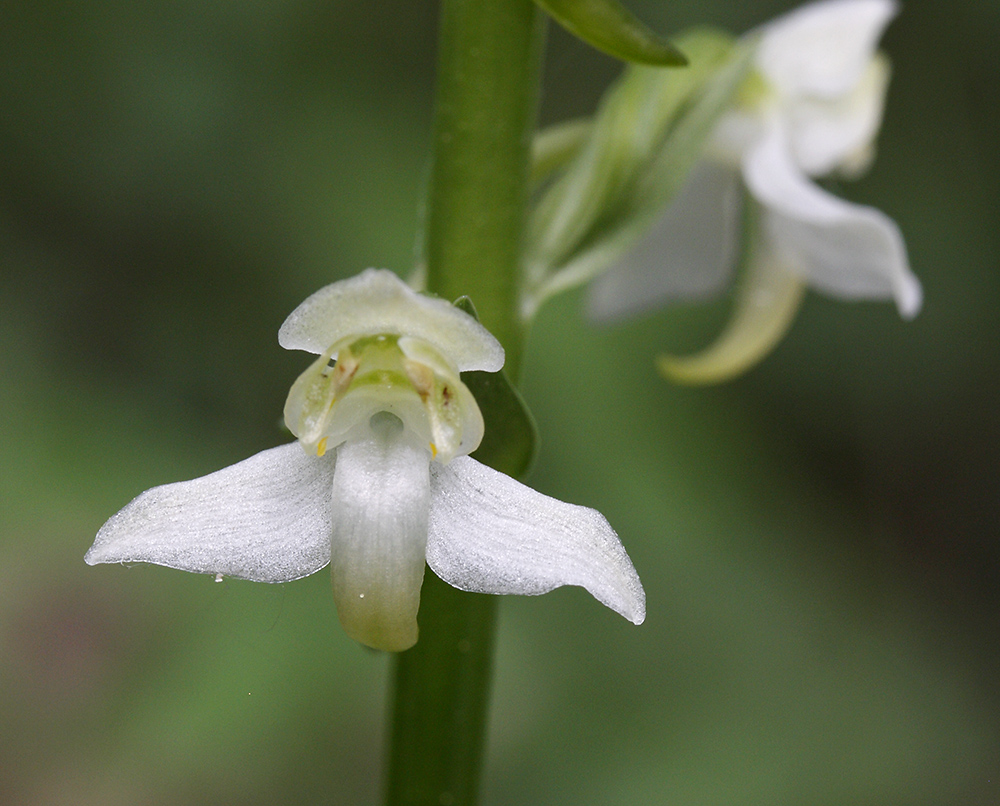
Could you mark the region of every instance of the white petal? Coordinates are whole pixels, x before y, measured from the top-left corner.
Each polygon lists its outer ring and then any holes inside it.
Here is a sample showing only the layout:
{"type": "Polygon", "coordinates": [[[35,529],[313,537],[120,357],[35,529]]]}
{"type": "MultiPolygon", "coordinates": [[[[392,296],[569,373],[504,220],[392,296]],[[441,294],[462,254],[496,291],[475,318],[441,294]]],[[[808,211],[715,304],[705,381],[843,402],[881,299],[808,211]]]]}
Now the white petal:
{"type": "Polygon", "coordinates": [[[415,337],[428,342],[454,363],[460,371],[475,370],[498,371],[504,363],[504,352],[498,341],[472,317],[445,301],[418,294],[388,270],[368,269],[357,276],[328,285],[311,295],[290,314],[279,330],[279,344],[287,349],[300,349],[320,355],[341,339],[384,333],[415,337]]]}
{"type": "Polygon", "coordinates": [[[390,414],[373,428],[369,438],[349,441],[338,448],[333,487],[333,540],[331,552],[333,591],[341,623],[349,636],[371,647],[392,651],[406,650],[417,641],[417,614],[424,571],[429,496],[429,452],[406,442],[400,421],[389,422],[390,414]]]}
{"type": "Polygon", "coordinates": [[[722,115],[716,124],[705,147],[705,156],[717,162],[729,163],[735,170],[739,166],[747,149],[759,140],[765,131],[766,121],[759,111],[735,107],[722,115]]]}
{"type": "Polygon", "coordinates": [[[597,600],[639,625],[645,618],[645,596],[637,574],[614,530],[598,511],[552,499],[468,457],[459,457],[446,466],[433,466],[427,561],[437,575],[458,589],[482,593],[536,595],[566,584],[585,587],[597,600]]]}
{"type": "Polygon", "coordinates": [[[786,332],[799,308],[804,290],[803,280],[784,266],[766,236],[756,238],[737,295],[732,318],[725,329],[711,346],[691,356],[661,356],[657,366],[667,378],[681,383],[696,384],[718,383],[732,378],[748,370],[767,355],[786,332]]]}
{"type": "Polygon", "coordinates": [[[739,175],[733,168],[707,159],[695,168],[683,189],[643,240],[618,264],[601,275],[590,285],[589,310],[593,318],[608,320],[632,315],[661,306],[668,300],[702,298],[718,292],[729,277],[735,256],[738,234],[740,203],[739,175]]]}
{"type": "Polygon", "coordinates": [[[848,298],[894,298],[901,315],[911,319],[921,308],[922,294],[919,282],[910,270],[902,237],[895,223],[878,209],[846,202],[824,191],[812,183],[794,167],[780,131],[766,138],[748,154],[744,164],[744,177],[751,192],[768,210],[763,223],[788,266],[801,273],[812,286],[831,295],[848,298]]]}
{"type": "Polygon", "coordinates": [[[851,92],[833,101],[816,101],[806,98],[787,109],[787,121],[791,146],[797,165],[808,175],[821,176],[846,166],[850,167],[856,156],[870,150],[881,123],[890,70],[886,58],[876,58],[871,62],[862,79],[851,92]]]}
{"type": "Polygon", "coordinates": [[[884,28],[897,12],[897,4],[891,0],[826,0],[801,7],[767,25],[759,47],[757,61],[759,68],[780,93],[787,95],[815,95],[831,98],[847,93],[860,79],[875,50],[884,28]]]}
{"type": "MultiPolygon", "coordinates": [[[[408,366],[407,371],[414,373],[409,376],[418,390],[424,409],[424,419],[429,424],[433,458],[437,461],[445,464],[457,455],[467,455],[478,448],[484,435],[485,424],[476,399],[454,369],[441,363],[439,356],[426,349],[425,343],[410,337],[404,337],[399,340],[399,345],[408,359],[417,363],[408,366]],[[420,369],[420,365],[433,373],[433,377],[420,369]],[[418,375],[426,380],[417,384],[418,375]]],[[[403,417],[404,422],[410,425],[410,421],[403,417]]]]}
{"type": "Polygon", "coordinates": [[[85,559],[88,564],[146,562],[194,572],[217,574],[265,582],[283,582],[309,575],[325,566],[330,560],[330,486],[335,468],[331,457],[322,460],[306,455],[297,442],[258,453],[248,459],[201,478],[157,487],[143,493],[103,525],[85,559]]]}

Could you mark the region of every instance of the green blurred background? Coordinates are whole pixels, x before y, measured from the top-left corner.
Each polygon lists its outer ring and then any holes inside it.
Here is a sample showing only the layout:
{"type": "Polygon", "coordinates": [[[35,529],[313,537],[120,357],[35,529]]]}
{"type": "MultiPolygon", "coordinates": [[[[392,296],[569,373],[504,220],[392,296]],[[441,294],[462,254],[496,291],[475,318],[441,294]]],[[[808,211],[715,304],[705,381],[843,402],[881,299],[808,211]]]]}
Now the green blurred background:
{"type": "MultiPolygon", "coordinates": [[[[225,581],[152,567],[86,567],[81,558],[103,521],[145,487],[204,474],[285,440],[278,426],[285,393],[309,358],[279,349],[275,332],[287,313],[317,287],[375,264],[408,273],[428,151],[436,4],[280,0],[8,1],[0,5],[0,804],[377,804],[381,785],[388,659],[350,642],[338,628],[326,573],[280,587],[225,581]]],[[[546,493],[601,509],[618,529],[647,587],[649,619],[637,629],[575,589],[503,601],[484,804],[954,805],[1000,803],[1000,472],[1000,269],[998,259],[1000,4],[987,0],[941,3],[911,1],[883,39],[895,67],[878,159],[870,175],[838,192],[882,208],[899,222],[927,297],[920,317],[904,324],[889,304],[843,304],[812,294],[787,339],[763,365],[731,385],[692,391],[656,378],[653,356],[706,344],[725,317],[727,303],[666,311],[627,326],[596,330],[581,318],[578,293],[546,306],[531,333],[524,386],[544,439],[532,484],[546,493]]],[[[552,30],[542,115],[546,123],[589,111],[620,65],[552,30]]],[[[741,32],[791,7],[790,2],[648,1],[633,8],[664,32],[707,22],[741,32]]]]}

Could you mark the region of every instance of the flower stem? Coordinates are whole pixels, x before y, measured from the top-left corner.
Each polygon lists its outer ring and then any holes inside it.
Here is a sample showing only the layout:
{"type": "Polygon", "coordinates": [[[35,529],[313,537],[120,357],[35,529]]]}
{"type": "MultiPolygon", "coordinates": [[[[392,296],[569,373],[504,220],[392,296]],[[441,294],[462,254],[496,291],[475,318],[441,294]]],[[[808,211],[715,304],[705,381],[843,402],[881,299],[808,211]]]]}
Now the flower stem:
{"type": "MultiPolygon", "coordinates": [[[[518,309],[521,250],[528,197],[530,143],[535,126],[545,19],[531,0],[442,0],[433,159],[424,238],[428,290],[450,300],[466,294],[474,301],[480,320],[505,347],[507,375],[518,378],[524,332],[518,309]]],[[[497,607],[496,597],[460,592],[426,571],[419,614],[420,637],[415,647],[397,656],[386,803],[390,806],[461,806],[476,803],[485,737],[497,607]]],[[[512,474],[518,469],[502,467],[503,460],[477,454],[477,459],[512,474]]]]}
{"type": "Polygon", "coordinates": [[[450,300],[467,294],[475,305],[481,322],[501,341],[507,351],[506,370],[509,377],[517,379],[523,335],[521,321],[517,313],[522,243],[528,198],[529,159],[536,118],[545,17],[530,0],[443,0],[440,30],[433,161],[426,218],[425,249],[428,289],[450,300]]]}

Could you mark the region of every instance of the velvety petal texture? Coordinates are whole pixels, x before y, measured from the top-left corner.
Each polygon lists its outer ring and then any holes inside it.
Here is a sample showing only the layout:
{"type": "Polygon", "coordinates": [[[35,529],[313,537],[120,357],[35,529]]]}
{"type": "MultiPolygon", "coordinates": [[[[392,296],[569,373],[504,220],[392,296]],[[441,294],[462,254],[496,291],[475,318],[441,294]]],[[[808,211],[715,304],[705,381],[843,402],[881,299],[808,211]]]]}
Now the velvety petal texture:
{"type": "Polygon", "coordinates": [[[198,479],[161,486],[142,493],[103,526],[85,557],[87,564],[146,562],[194,572],[218,574],[262,582],[284,582],[307,576],[326,566],[330,559],[331,520],[330,491],[334,473],[333,456],[322,459],[306,455],[297,442],[258,453],[248,459],[198,479]]]}
{"type": "Polygon", "coordinates": [[[500,370],[504,356],[499,343],[469,314],[443,301],[419,295],[387,271],[368,270],[357,277],[327,286],[296,309],[281,328],[281,344],[321,355],[291,388],[285,418],[300,442],[269,450],[203,478],[154,488],[139,496],[104,525],[85,558],[88,564],[148,562],[185,570],[269,582],[291,581],[331,565],[332,587],[340,621],[349,636],[377,650],[404,651],[418,639],[417,617],[430,540],[435,545],[433,567],[454,586],[497,593],[541,593],[562,584],[583,585],[602,601],[638,624],[644,617],[643,591],[631,563],[607,522],[595,511],[554,501],[466,457],[483,438],[484,421],[475,398],[459,377],[459,370],[500,370]]]}
{"type": "Polygon", "coordinates": [[[300,349],[319,355],[347,337],[358,338],[370,335],[393,334],[413,337],[426,341],[451,360],[460,371],[475,370],[494,372],[503,367],[504,351],[498,341],[472,317],[446,301],[418,294],[391,272],[383,269],[368,269],[357,276],[328,285],[311,295],[290,314],[279,330],[279,342],[285,349],[300,349]]]}
{"type": "Polygon", "coordinates": [[[434,466],[431,479],[432,496],[428,529],[427,562],[437,575],[456,588],[480,593],[537,595],[567,584],[585,587],[596,599],[637,625],[645,619],[645,596],[639,578],[617,535],[598,511],[552,499],[470,458],[461,456],[446,466],[434,466]]]}
{"type": "Polygon", "coordinates": [[[338,450],[332,497],[333,536],[331,562],[333,591],[341,624],[349,636],[369,646],[390,651],[406,650],[417,641],[417,614],[424,571],[430,491],[429,469],[430,457],[425,449],[407,443],[401,422],[391,414],[376,416],[368,438],[345,442],[338,450]]]}

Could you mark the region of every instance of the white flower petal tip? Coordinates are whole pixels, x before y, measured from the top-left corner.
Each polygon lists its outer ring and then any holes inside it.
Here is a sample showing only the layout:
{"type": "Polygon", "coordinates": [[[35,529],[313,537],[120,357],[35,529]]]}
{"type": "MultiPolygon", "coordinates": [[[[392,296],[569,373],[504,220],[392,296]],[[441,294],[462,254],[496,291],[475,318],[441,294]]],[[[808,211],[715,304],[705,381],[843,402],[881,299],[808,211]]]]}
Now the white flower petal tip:
{"type": "Polygon", "coordinates": [[[284,582],[310,575],[329,563],[331,524],[328,502],[334,467],[332,457],[322,460],[305,455],[297,443],[268,450],[222,470],[194,480],[160,486],[143,493],[103,525],[84,560],[89,564],[146,562],[183,570],[267,582],[284,582]]]}
{"type": "Polygon", "coordinates": [[[798,273],[812,286],[833,296],[850,299],[894,299],[902,316],[910,320],[918,313],[922,302],[921,285],[909,268],[904,241],[898,227],[891,218],[875,208],[849,203],[825,191],[813,183],[796,168],[780,134],[762,140],[746,157],[743,167],[744,178],[752,194],[766,209],[762,222],[765,238],[769,238],[790,270],[798,273]]]}
{"type": "Polygon", "coordinates": [[[470,458],[461,456],[448,465],[432,467],[427,561],[432,570],[447,583],[462,590],[493,594],[539,595],[566,584],[584,587],[598,600],[633,623],[641,624],[645,617],[645,595],[637,574],[614,530],[598,511],[552,499],[470,458]]]}
{"type": "Polygon", "coordinates": [[[763,74],[783,93],[835,97],[843,95],[860,80],[885,28],[898,11],[898,4],[892,0],[826,0],[802,6],[766,25],[757,54],[757,64],[763,74]]]}
{"type": "Polygon", "coordinates": [[[387,334],[413,337],[425,341],[450,358],[459,370],[498,371],[504,364],[504,351],[498,341],[472,317],[445,301],[417,293],[390,271],[381,269],[368,269],[357,276],[328,285],[311,295],[289,315],[279,330],[279,342],[285,349],[300,349],[320,355],[344,339],[387,334]]]}
{"type": "Polygon", "coordinates": [[[907,271],[897,279],[895,290],[896,301],[901,317],[907,320],[911,320],[916,317],[922,308],[923,298],[923,291],[922,286],[918,279],[907,271]]]}
{"type": "Polygon", "coordinates": [[[694,355],[681,357],[664,355],[657,360],[657,369],[668,379],[682,384],[697,385],[724,382],[746,372],[768,355],[788,330],[801,304],[806,289],[802,280],[783,266],[779,258],[765,243],[757,246],[747,266],[747,272],[738,291],[732,318],[718,339],[706,349],[694,355]]]}

